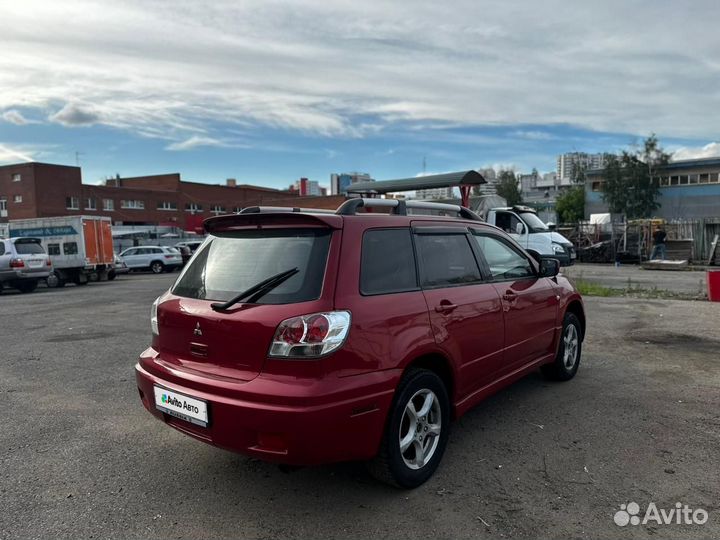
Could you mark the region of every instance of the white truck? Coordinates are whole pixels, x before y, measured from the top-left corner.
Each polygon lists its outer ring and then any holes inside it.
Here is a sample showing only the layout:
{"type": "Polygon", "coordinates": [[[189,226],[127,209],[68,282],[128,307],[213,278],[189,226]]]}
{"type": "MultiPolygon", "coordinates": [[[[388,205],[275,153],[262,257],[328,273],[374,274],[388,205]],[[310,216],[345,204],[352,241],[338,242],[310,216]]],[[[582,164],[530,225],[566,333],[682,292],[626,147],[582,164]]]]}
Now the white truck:
{"type": "Polygon", "coordinates": [[[63,216],[13,220],[9,221],[9,238],[26,237],[39,238],[52,263],[54,271],[47,279],[48,287],[63,287],[68,281],[80,285],[85,285],[90,280],[106,280],[115,278],[113,247],[110,218],[101,216],[63,216]]]}
{"type": "Polygon", "coordinates": [[[561,266],[568,266],[574,264],[576,257],[576,252],[571,242],[560,234],[554,231],[538,217],[537,212],[530,207],[518,205],[514,206],[508,206],[504,198],[495,195],[482,197],[474,210],[488,223],[496,226],[508,233],[525,249],[536,252],[541,258],[554,258],[560,261],[561,266]]]}

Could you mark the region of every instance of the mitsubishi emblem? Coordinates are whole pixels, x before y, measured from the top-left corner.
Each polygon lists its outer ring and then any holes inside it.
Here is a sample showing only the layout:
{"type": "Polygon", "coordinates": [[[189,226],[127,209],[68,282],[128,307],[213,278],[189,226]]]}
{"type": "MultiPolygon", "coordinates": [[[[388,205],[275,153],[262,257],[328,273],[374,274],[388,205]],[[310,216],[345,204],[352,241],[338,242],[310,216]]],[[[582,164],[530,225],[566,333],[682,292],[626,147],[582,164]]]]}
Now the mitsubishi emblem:
{"type": "Polygon", "coordinates": [[[203,335],[202,332],[199,322],[198,323],[197,321],[196,326],[193,332],[195,336],[201,336],[203,335]]]}

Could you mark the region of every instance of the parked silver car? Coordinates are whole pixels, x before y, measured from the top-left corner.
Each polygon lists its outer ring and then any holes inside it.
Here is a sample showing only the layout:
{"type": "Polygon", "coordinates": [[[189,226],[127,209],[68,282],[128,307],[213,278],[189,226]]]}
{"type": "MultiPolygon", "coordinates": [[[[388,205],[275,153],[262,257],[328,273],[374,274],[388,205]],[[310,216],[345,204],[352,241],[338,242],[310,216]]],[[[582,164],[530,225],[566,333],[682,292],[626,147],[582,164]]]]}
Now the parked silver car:
{"type": "Polygon", "coordinates": [[[53,271],[52,263],[41,244],[41,240],[37,238],[20,237],[9,239],[0,239],[0,292],[5,287],[10,287],[18,289],[25,294],[35,290],[39,281],[48,277],[53,271]]]}
{"type": "Polygon", "coordinates": [[[180,253],[175,247],[155,246],[140,246],[127,249],[120,253],[119,257],[126,265],[131,270],[149,269],[154,273],[159,274],[165,271],[171,271],[182,266],[182,258],[180,253]]]}

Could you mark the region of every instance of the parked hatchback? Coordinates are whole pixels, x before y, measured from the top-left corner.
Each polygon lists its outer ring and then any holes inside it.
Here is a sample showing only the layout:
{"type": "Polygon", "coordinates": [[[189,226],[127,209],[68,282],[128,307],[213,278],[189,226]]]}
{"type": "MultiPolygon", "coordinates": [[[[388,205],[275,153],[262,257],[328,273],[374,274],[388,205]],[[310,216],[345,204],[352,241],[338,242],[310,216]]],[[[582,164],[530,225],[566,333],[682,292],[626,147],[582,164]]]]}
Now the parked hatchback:
{"type": "Polygon", "coordinates": [[[181,254],[176,248],[163,246],[142,246],[125,249],[119,256],[129,270],[150,270],[154,273],[159,274],[165,271],[172,271],[173,269],[181,267],[183,263],[181,254]]]}
{"type": "Polygon", "coordinates": [[[151,312],[152,344],[140,357],[135,373],[142,403],[151,413],[179,431],[213,445],[282,464],[307,465],[350,460],[368,460],[372,474],[385,481],[406,488],[418,486],[433,474],[445,450],[451,422],[483,399],[536,368],[555,380],[571,380],[578,368],[586,322],[581,297],[559,271],[557,260],[536,261],[506,234],[459,206],[355,198],[345,203],[335,214],[249,209],[237,215],[214,217],[204,223],[210,236],[170,290],[155,301],[151,312]],[[459,216],[407,215],[415,207],[459,216]],[[385,207],[389,214],[357,212],[370,205],[385,207]]]}
{"type": "Polygon", "coordinates": [[[52,263],[45,251],[39,238],[33,238],[21,237],[9,239],[0,239],[0,293],[4,287],[13,287],[24,293],[29,293],[36,289],[39,281],[47,278],[53,271],[52,263]]]}

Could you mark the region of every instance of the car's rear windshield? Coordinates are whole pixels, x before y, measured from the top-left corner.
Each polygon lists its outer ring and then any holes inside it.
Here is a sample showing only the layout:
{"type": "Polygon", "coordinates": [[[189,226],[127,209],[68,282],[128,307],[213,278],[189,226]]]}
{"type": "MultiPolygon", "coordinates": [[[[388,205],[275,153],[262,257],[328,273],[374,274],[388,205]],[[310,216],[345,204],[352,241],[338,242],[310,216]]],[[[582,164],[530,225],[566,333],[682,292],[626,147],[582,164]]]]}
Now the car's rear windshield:
{"type": "Polygon", "coordinates": [[[15,247],[17,254],[21,255],[38,254],[43,254],[44,250],[42,246],[38,241],[32,240],[19,240],[15,242],[15,247]]]}
{"type": "Polygon", "coordinates": [[[218,301],[226,301],[269,277],[294,268],[299,269],[297,273],[260,298],[256,303],[271,304],[280,304],[302,302],[316,299],[320,296],[332,231],[325,229],[266,229],[231,233],[232,236],[211,237],[179,278],[172,290],[173,294],[185,297],[218,301]]]}

